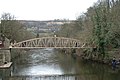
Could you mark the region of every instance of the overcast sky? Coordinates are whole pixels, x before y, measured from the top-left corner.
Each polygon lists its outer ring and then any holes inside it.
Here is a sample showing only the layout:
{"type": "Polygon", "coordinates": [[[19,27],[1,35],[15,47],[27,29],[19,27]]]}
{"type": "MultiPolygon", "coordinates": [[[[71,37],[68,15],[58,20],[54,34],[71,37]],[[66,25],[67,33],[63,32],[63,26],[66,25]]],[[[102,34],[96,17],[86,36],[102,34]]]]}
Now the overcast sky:
{"type": "Polygon", "coordinates": [[[0,14],[5,13],[3,12],[10,13],[16,17],[16,19],[23,20],[46,20],[63,19],[68,19],[73,20],[77,18],[82,12],[86,12],[87,8],[88,8],[94,4],[94,3],[98,1],[96,0],[0,0],[0,14]]]}

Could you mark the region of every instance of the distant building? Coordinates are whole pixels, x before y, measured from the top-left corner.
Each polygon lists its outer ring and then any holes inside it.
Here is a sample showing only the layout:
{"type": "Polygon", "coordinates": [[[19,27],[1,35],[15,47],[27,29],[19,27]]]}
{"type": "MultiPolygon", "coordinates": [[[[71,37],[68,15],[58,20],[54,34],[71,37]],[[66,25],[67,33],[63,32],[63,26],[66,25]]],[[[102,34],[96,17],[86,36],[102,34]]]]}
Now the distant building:
{"type": "Polygon", "coordinates": [[[36,32],[34,33],[43,32],[48,32],[59,31],[60,30],[62,25],[67,23],[68,24],[75,21],[71,20],[62,20],[56,19],[58,20],[51,20],[45,21],[41,21],[27,20],[19,20],[24,26],[25,24],[26,29],[29,31],[36,32]]]}

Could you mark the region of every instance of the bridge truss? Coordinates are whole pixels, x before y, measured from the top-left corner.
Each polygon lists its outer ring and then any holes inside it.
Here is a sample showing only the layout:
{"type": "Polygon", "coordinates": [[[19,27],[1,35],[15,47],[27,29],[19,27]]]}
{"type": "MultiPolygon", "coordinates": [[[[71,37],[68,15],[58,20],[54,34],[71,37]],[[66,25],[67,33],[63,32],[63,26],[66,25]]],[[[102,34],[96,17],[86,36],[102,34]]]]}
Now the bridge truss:
{"type": "Polygon", "coordinates": [[[84,47],[84,46],[83,42],[82,44],[80,40],[70,38],[60,37],[43,37],[41,38],[37,38],[26,40],[21,42],[15,43],[12,45],[12,48],[79,48],[84,47]]]}

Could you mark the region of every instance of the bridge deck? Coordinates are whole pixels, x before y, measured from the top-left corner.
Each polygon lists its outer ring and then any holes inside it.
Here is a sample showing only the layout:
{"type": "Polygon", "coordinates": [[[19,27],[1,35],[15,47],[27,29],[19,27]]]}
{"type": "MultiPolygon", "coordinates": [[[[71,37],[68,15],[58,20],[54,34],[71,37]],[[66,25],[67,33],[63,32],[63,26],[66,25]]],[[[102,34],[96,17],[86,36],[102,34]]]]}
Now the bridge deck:
{"type": "Polygon", "coordinates": [[[74,48],[78,49],[83,48],[81,49],[88,48],[94,48],[92,47],[13,47],[10,49],[40,49],[49,48],[62,49],[66,49],[64,48],[68,49],[66,48],[70,49],[68,48],[74,48]]]}

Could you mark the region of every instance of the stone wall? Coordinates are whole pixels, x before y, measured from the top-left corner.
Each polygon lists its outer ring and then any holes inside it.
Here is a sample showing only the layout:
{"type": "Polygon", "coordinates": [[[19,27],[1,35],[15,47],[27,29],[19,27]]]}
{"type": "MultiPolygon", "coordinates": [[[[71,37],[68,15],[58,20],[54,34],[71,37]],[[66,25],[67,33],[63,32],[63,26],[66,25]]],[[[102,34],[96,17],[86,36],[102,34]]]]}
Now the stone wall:
{"type": "Polygon", "coordinates": [[[11,61],[11,57],[9,48],[10,44],[10,40],[6,38],[5,39],[3,44],[5,45],[2,47],[1,46],[0,53],[0,65],[4,64],[6,62],[10,62],[11,61]]]}
{"type": "Polygon", "coordinates": [[[10,62],[11,60],[10,50],[6,50],[0,49],[0,65],[4,64],[6,62],[10,62]]]}
{"type": "Polygon", "coordinates": [[[3,53],[2,55],[0,51],[0,65],[3,64],[3,53]]]}

